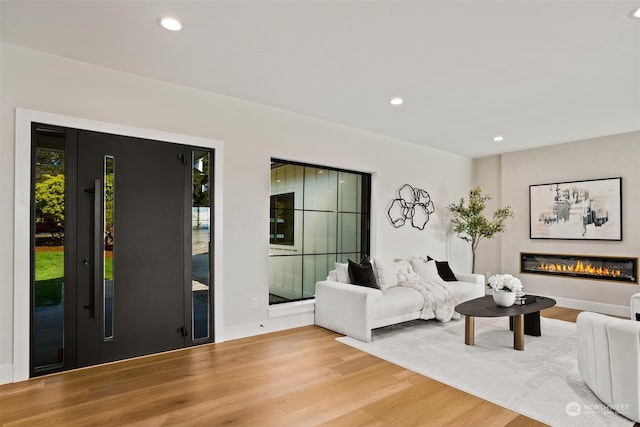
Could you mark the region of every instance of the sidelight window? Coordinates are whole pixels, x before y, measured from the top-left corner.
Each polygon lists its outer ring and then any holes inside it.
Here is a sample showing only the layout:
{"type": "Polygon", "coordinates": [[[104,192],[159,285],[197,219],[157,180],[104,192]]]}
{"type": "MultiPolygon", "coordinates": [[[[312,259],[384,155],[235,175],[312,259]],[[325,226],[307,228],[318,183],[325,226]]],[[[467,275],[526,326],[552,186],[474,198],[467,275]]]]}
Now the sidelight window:
{"type": "Polygon", "coordinates": [[[31,364],[33,373],[38,374],[62,368],[64,361],[64,291],[65,271],[64,266],[65,238],[65,134],[63,130],[41,127],[34,130],[34,171],[32,193],[34,210],[32,214],[34,223],[32,262],[32,343],[31,364]]]}
{"type": "Polygon", "coordinates": [[[115,234],[114,226],[115,204],[115,160],[113,156],[107,155],[104,159],[103,188],[103,204],[104,208],[103,227],[104,244],[103,247],[103,275],[102,279],[103,289],[104,331],[104,340],[110,340],[114,338],[113,332],[113,314],[114,310],[113,303],[114,288],[115,282],[113,262],[114,262],[115,234]]]}
{"type": "Polygon", "coordinates": [[[210,283],[211,214],[210,203],[211,192],[210,169],[212,162],[212,153],[209,151],[193,150],[191,154],[192,170],[191,218],[192,250],[192,320],[193,340],[209,339],[210,335],[211,292],[210,283]]]}

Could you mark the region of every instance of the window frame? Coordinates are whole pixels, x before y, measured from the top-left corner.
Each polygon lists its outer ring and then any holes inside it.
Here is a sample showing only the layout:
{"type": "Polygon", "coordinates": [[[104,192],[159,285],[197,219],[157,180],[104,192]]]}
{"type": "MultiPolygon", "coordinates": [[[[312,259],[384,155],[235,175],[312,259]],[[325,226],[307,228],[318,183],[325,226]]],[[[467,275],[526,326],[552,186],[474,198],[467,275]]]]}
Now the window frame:
{"type": "MultiPolygon", "coordinates": [[[[271,158],[270,174],[276,166],[285,166],[302,167],[302,195],[295,194],[295,199],[301,198],[299,207],[294,205],[294,218],[300,215],[302,222],[298,227],[294,227],[294,245],[288,245],[272,244],[269,232],[269,259],[279,257],[299,257],[301,261],[301,268],[299,276],[300,283],[296,282],[294,291],[297,292],[299,287],[300,297],[293,299],[287,298],[283,301],[271,302],[271,261],[269,265],[269,306],[276,305],[283,303],[308,300],[315,298],[315,288],[312,296],[305,296],[305,256],[328,256],[327,263],[331,262],[330,258],[334,257],[334,262],[346,262],[346,258],[356,257],[359,258],[370,253],[371,232],[370,228],[371,216],[371,202],[372,174],[370,173],[310,163],[306,163],[276,158],[271,158]],[[334,251],[321,252],[307,251],[304,246],[305,238],[305,228],[304,219],[309,212],[323,212],[336,214],[336,229],[334,251]],[[336,204],[335,209],[327,209],[307,208],[307,168],[337,172],[336,183],[336,204]],[[345,251],[341,246],[339,226],[341,215],[351,214],[359,216],[359,227],[356,227],[358,237],[355,251],[345,251]],[[339,210],[341,204],[340,200],[342,196],[340,189],[340,173],[344,173],[358,176],[360,181],[357,188],[356,202],[357,210],[339,210]],[[271,249],[276,249],[290,250],[291,254],[272,254],[271,249]]],[[[277,189],[273,187],[274,182],[271,176],[270,181],[270,196],[292,192],[291,189],[277,189]]],[[[271,203],[269,216],[271,220],[271,203]]]]}

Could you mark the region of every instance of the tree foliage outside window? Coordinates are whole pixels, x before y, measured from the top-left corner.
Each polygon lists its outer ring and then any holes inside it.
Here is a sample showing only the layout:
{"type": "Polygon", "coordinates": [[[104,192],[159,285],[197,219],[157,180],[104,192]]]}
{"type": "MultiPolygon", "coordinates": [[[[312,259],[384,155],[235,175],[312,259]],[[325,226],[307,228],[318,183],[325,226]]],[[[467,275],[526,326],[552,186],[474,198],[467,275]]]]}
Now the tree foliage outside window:
{"type": "Polygon", "coordinates": [[[104,222],[105,230],[104,228],[105,250],[113,250],[114,234],[114,167],[113,158],[108,158],[105,164],[104,187],[104,222]]]}
{"type": "Polygon", "coordinates": [[[64,174],[50,175],[52,174],[42,174],[41,181],[36,183],[35,188],[36,221],[40,231],[50,232],[55,239],[61,239],[63,235],[64,225],[64,207],[65,185],[64,174]]]}
{"type": "Polygon", "coordinates": [[[193,197],[193,207],[209,207],[209,190],[208,186],[209,182],[209,152],[204,152],[202,153],[194,153],[194,155],[198,154],[202,154],[201,156],[194,159],[193,171],[192,175],[193,197]]]}
{"type": "Polygon", "coordinates": [[[54,176],[59,174],[64,168],[64,151],[60,150],[43,148],[38,147],[36,154],[36,164],[37,166],[35,170],[36,177],[36,182],[41,182],[44,178],[45,175],[54,176]]]}
{"type": "Polygon", "coordinates": [[[209,176],[210,168],[209,170],[210,156],[208,152],[202,152],[194,151],[192,155],[193,156],[192,177],[192,207],[195,208],[196,218],[192,227],[196,230],[204,226],[201,216],[201,210],[204,209],[208,210],[210,205],[209,176]]]}

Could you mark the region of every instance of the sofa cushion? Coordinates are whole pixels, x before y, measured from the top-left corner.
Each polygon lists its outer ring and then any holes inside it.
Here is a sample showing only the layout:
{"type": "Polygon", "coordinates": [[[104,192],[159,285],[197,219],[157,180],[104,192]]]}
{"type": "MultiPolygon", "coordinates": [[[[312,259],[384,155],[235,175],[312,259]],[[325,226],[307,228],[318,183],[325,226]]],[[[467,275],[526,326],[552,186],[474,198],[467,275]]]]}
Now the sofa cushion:
{"type": "Polygon", "coordinates": [[[368,259],[363,259],[362,264],[359,264],[349,259],[348,262],[348,271],[350,280],[352,284],[374,288],[379,289],[373,270],[372,266],[368,259]]]}
{"type": "Polygon", "coordinates": [[[351,282],[348,271],[348,263],[339,263],[337,262],[333,265],[335,265],[335,269],[338,281],[339,282],[343,283],[350,284],[351,282]]]}
{"type": "Polygon", "coordinates": [[[378,284],[381,289],[385,290],[398,285],[398,272],[399,266],[395,262],[389,261],[383,261],[375,257],[372,262],[374,266],[374,272],[376,275],[378,284]]]}
{"type": "Polygon", "coordinates": [[[328,272],[327,280],[330,281],[339,282],[337,275],[336,270],[332,270],[328,272]]]}
{"type": "Polygon", "coordinates": [[[382,298],[376,300],[372,305],[372,319],[375,320],[401,315],[414,312],[421,310],[424,304],[424,300],[420,292],[414,289],[402,286],[397,286],[386,290],[382,291],[382,298]]]}
{"type": "Polygon", "coordinates": [[[431,257],[432,256],[427,255],[427,261],[435,261],[439,276],[445,281],[456,281],[458,280],[453,272],[450,267],[447,261],[438,261],[431,257]]]}
{"type": "Polygon", "coordinates": [[[447,261],[435,261],[437,267],[438,273],[443,280],[446,281],[457,281],[457,279],[450,267],[447,261]]]}
{"type": "Polygon", "coordinates": [[[431,260],[427,260],[420,258],[411,258],[410,262],[414,271],[423,279],[427,281],[432,281],[434,280],[440,282],[443,280],[439,275],[437,267],[435,261],[431,260]]]}

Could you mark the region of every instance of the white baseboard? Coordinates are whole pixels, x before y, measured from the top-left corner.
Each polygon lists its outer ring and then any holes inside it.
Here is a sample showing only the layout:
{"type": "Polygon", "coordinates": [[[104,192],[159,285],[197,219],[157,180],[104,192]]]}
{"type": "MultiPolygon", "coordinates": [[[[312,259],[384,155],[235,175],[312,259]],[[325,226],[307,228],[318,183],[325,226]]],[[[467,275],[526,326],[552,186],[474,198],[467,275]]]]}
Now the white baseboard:
{"type": "Polygon", "coordinates": [[[285,316],[273,317],[265,320],[240,324],[231,326],[224,326],[223,333],[223,337],[224,341],[248,337],[258,335],[299,327],[306,326],[314,324],[314,311],[308,311],[285,316]]]}
{"type": "Polygon", "coordinates": [[[5,384],[12,383],[13,381],[13,365],[11,364],[2,364],[4,365],[0,365],[0,384],[5,384]]]}
{"type": "Polygon", "coordinates": [[[556,300],[558,306],[575,309],[594,312],[616,316],[625,317],[630,317],[630,307],[589,301],[572,299],[553,296],[549,296],[556,300]]]}
{"type": "Polygon", "coordinates": [[[298,301],[286,303],[274,304],[269,306],[268,311],[270,319],[273,318],[281,317],[310,312],[314,314],[315,308],[315,299],[310,299],[308,300],[298,301]]]}

